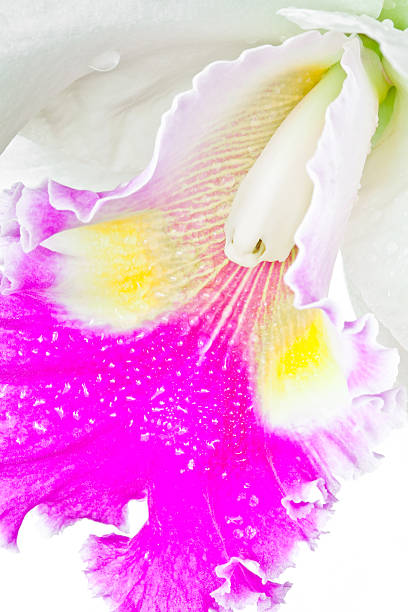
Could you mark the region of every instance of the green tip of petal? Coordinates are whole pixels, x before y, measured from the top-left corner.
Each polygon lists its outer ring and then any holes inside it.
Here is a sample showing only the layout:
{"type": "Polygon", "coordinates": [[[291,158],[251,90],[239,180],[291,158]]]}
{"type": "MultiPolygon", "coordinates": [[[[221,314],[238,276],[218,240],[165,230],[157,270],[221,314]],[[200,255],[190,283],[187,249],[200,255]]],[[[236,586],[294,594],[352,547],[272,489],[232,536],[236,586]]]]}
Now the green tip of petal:
{"type": "Polygon", "coordinates": [[[362,58],[364,66],[372,84],[377,93],[380,104],[386,97],[391,84],[387,78],[380,58],[375,51],[365,46],[362,49],[362,58]]]}
{"type": "Polygon", "coordinates": [[[379,18],[381,20],[388,19],[392,20],[396,28],[403,30],[408,28],[408,0],[384,0],[383,10],[382,11],[379,18]]]}
{"type": "Polygon", "coordinates": [[[372,139],[371,143],[373,148],[381,141],[386,129],[390,122],[393,112],[397,89],[393,85],[389,90],[386,97],[382,102],[379,107],[378,116],[378,125],[375,133],[372,139]]]}
{"type": "Polygon", "coordinates": [[[364,34],[360,34],[359,36],[365,48],[371,49],[372,51],[376,53],[377,56],[381,58],[383,57],[381,52],[380,45],[377,41],[364,34]]]}

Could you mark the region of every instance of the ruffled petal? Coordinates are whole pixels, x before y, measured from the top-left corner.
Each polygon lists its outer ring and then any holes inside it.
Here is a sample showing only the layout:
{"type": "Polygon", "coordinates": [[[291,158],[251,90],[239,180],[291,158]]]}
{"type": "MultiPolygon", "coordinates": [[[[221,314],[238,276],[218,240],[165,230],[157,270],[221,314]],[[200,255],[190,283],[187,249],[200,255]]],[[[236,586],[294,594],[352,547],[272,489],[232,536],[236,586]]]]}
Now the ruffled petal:
{"type": "Polygon", "coordinates": [[[286,281],[295,294],[295,305],[299,307],[316,303],[327,295],[334,265],[338,251],[345,235],[347,223],[356,200],[366,159],[371,147],[371,140],[377,127],[378,117],[378,96],[363,66],[360,54],[361,44],[357,38],[347,43],[341,62],[343,68],[348,76],[338,97],[327,109],[325,125],[314,156],[306,166],[314,187],[311,204],[295,236],[299,252],[295,262],[286,276],[286,281]]]}
{"type": "Polygon", "coordinates": [[[251,166],[281,121],[330,65],[339,58],[344,39],[342,35],[308,33],[292,39],[280,47],[266,47],[247,52],[235,63],[218,62],[195,79],[195,90],[179,97],[163,121],[152,162],[142,174],[129,184],[110,193],[97,193],[74,190],[52,182],[38,189],[24,188],[15,207],[15,215],[21,226],[21,250],[35,253],[36,246],[54,233],[59,232],[45,244],[48,248],[65,255],[64,261],[50,257],[50,278],[57,278],[48,288],[54,299],[78,317],[123,328],[136,325],[170,311],[197,296],[226,263],[222,248],[224,238],[223,225],[239,182],[251,166]],[[76,226],[83,226],[74,232],[60,232],[76,226]],[[174,155],[174,143],[179,143],[174,155]],[[122,217],[114,222],[107,220],[122,217]]]}
{"type": "MultiPolygon", "coordinates": [[[[344,476],[353,476],[362,469],[372,469],[376,459],[368,448],[382,435],[381,429],[395,423],[396,409],[402,413],[403,398],[396,395],[357,402],[348,423],[340,423],[329,432],[318,431],[311,436],[295,440],[279,435],[267,434],[254,423],[252,410],[244,410],[245,380],[241,370],[228,389],[228,399],[235,408],[231,432],[219,426],[217,436],[227,437],[212,445],[217,449],[211,458],[207,455],[204,473],[199,468],[204,456],[194,455],[194,446],[184,447],[188,462],[182,469],[183,480],[176,479],[168,456],[165,470],[148,494],[150,516],[148,525],[134,538],[111,536],[92,539],[86,550],[91,582],[96,592],[112,601],[115,610],[153,610],[155,601],[159,610],[189,609],[206,610],[210,607],[224,611],[258,602],[258,609],[276,609],[289,585],[279,583],[279,574],[290,564],[300,542],[313,548],[332,506],[339,483],[329,475],[332,470],[344,476]]],[[[209,400],[207,417],[212,417],[213,404],[209,400]]]]}
{"type": "Polygon", "coordinates": [[[408,97],[407,89],[408,67],[408,36],[406,32],[395,29],[390,22],[377,22],[369,18],[355,18],[349,15],[332,15],[311,11],[292,11],[288,9],[282,12],[303,27],[322,27],[349,32],[361,32],[378,41],[382,52],[387,60],[386,68],[396,88],[391,118],[375,147],[367,159],[357,202],[350,217],[343,249],[345,270],[353,289],[353,294],[371,310],[404,348],[408,349],[408,329],[406,318],[408,296],[401,281],[407,270],[408,263],[406,247],[407,240],[406,205],[408,189],[405,164],[408,136],[407,119],[408,97]]]}
{"type": "MultiPolygon", "coordinates": [[[[276,14],[276,10],[286,4],[283,0],[249,0],[233,5],[228,1],[191,3],[179,0],[164,8],[161,2],[149,2],[141,7],[130,0],[121,1],[120,10],[114,0],[104,0],[81,3],[65,3],[63,11],[51,1],[36,3],[24,1],[2,10],[2,20],[6,22],[0,52],[2,134],[0,140],[0,150],[24,127],[23,134],[7,151],[1,169],[3,188],[18,180],[37,187],[40,181],[50,177],[81,189],[106,190],[135,176],[149,161],[161,116],[177,93],[190,87],[192,77],[210,62],[219,59],[232,59],[249,46],[279,42],[298,32],[297,28],[276,14]]],[[[378,15],[382,6],[382,1],[314,0],[313,8],[329,8],[378,15]]]]}
{"type": "MultiPolygon", "coordinates": [[[[144,466],[147,461],[147,454],[139,434],[134,437],[132,427],[140,429],[142,414],[130,416],[133,399],[130,390],[123,395],[128,380],[134,373],[121,366],[117,374],[115,368],[119,364],[111,361],[109,348],[101,337],[65,327],[52,317],[48,306],[23,294],[1,299],[1,350],[0,451],[2,459],[0,474],[0,513],[3,539],[14,544],[22,520],[29,509],[40,504],[54,529],[83,517],[121,525],[124,520],[124,506],[130,498],[144,496],[144,466]],[[115,409],[120,397],[121,411],[115,409]]],[[[119,350],[124,347],[114,341],[119,350]]]]}
{"type": "Polygon", "coordinates": [[[181,96],[163,122],[152,163],[140,177],[112,194],[79,192],[51,182],[37,190],[15,189],[6,195],[6,240],[5,291],[14,294],[3,298],[2,355],[1,456],[4,467],[0,477],[2,534],[12,543],[25,512],[39,504],[56,528],[85,515],[119,524],[128,499],[148,495],[149,523],[133,538],[118,536],[92,540],[87,553],[91,583],[120,612],[189,609],[205,612],[211,607],[223,612],[234,606],[257,602],[258,609],[276,608],[288,587],[279,583],[281,572],[291,564],[300,542],[314,547],[338,489],[338,476],[355,475],[375,465],[373,448],[381,434],[402,421],[404,395],[393,387],[398,359],[396,353],[376,345],[371,318],[346,325],[327,307],[296,309],[284,278],[296,252],[283,263],[265,263],[249,271],[224,259],[223,223],[239,183],[288,111],[310,89],[330,62],[337,60],[343,36],[307,33],[278,48],[267,47],[249,52],[236,62],[215,64],[196,79],[194,92],[181,96]],[[21,223],[19,237],[11,220],[21,223]],[[294,70],[302,57],[303,70],[294,70]]]}
{"type": "MultiPolygon", "coordinates": [[[[396,393],[356,398],[349,416],[326,429],[316,428],[306,435],[264,432],[254,409],[253,376],[238,351],[222,338],[202,363],[202,322],[187,330],[181,325],[164,324],[149,334],[102,336],[57,323],[42,303],[26,298],[8,298],[11,320],[3,313],[3,339],[9,350],[3,354],[2,467],[1,477],[3,534],[13,542],[24,513],[38,503],[56,528],[84,516],[118,524],[123,520],[123,508],[129,499],[147,491],[150,513],[149,526],[133,540],[115,537],[93,541],[91,567],[98,590],[123,610],[150,609],[152,598],[158,598],[163,610],[167,600],[207,611],[210,592],[218,603],[252,598],[261,593],[277,601],[286,590],[275,583],[281,571],[289,564],[298,541],[314,543],[338,485],[333,475],[354,473],[373,466],[372,443],[398,418],[403,398],[396,393]],[[242,569],[236,571],[227,597],[217,576],[227,579],[228,574],[214,568],[235,562],[233,558],[257,560],[262,576],[274,582],[262,588],[256,574],[249,580],[242,569]],[[182,567],[191,567],[191,574],[181,574],[173,559],[178,557],[182,567]],[[169,580],[162,581],[164,567],[169,580]],[[122,579],[105,580],[114,574],[122,579]]],[[[361,328],[349,331],[356,344],[365,349],[360,364],[367,371],[368,356],[385,353],[372,345],[371,332],[365,340],[361,328]]],[[[378,367],[383,371],[393,367],[388,353],[378,367]]],[[[379,386],[380,371],[372,371],[372,379],[379,386]]],[[[367,392],[377,390],[366,384],[367,392]]]]}
{"type": "MultiPolygon", "coordinates": [[[[236,63],[218,62],[194,79],[194,90],[176,98],[171,111],[164,116],[156,141],[153,159],[144,172],[128,184],[111,192],[94,193],[75,190],[50,181],[47,189],[26,190],[17,211],[22,229],[32,237],[26,241],[31,249],[51,234],[62,230],[60,226],[41,230],[40,226],[55,218],[55,210],[66,211],[65,229],[87,222],[116,217],[145,208],[148,204],[149,190],[141,191],[146,184],[161,181],[163,190],[169,187],[169,177],[178,182],[180,190],[186,177],[181,175],[185,163],[201,182],[208,181],[208,172],[212,171],[215,184],[223,177],[230,180],[237,175],[236,165],[241,164],[243,172],[249,168],[280,122],[303,95],[312,87],[323,71],[340,58],[344,37],[338,33],[321,38],[314,32],[293,39],[281,47],[267,47],[244,53],[236,63]],[[234,126],[227,123],[236,120],[242,132],[240,141],[235,134],[235,147],[227,150],[227,139],[234,133],[234,126]],[[208,154],[200,166],[197,158],[205,149],[208,154]],[[176,156],[173,145],[175,137],[180,144],[176,156]],[[219,125],[224,125],[225,133],[220,134],[219,125]],[[223,140],[215,150],[217,137],[223,140]],[[209,155],[218,152],[215,162],[209,155]],[[30,198],[36,199],[30,207],[30,198]],[[135,192],[142,192],[136,199],[135,192]]],[[[236,185],[231,185],[230,190],[235,192],[236,185]]]]}
{"type": "Polygon", "coordinates": [[[376,20],[367,15],[357,16],[350,14],[335,12],[320,11],[305,9],[285,8],[278,12],[304,29],[321,28],[326,30],[347,33],[365,34],[379,43],[383,54],[395,71],[406,78],[408,77],[408,61],[407,57],[408,39],[406,32],[396,29],[389,20],[382,22],[376,20]]]}
{"type": "MultiPolygon", "coordinates": [[[[378,340],[383,346],[392,346],[397,349],[400,357],[400,360],[398,368],[398,376],[397,383],[404,386],[408,376],[408,352],[402,347],[388,329],[378,320],[379,329],[378,340]]],[[[354,311],[357,316],[362,316],[371,309],[364,301],[359,290],[352,283],[350,274],[348,274],[348,278],[347,287],[353,307],[354,311]]]]}
{"type": "Polygon", "coordinates": [[[407,115],[408,101],[408,91],[405,85],[398,84],[391,119],[381,139],[367,161],[358,202],[351,217],[343,250],[345,271],[350,284],[354,287],[353,293],[358,296],[377,317],[402,347],[407,351],[408,345],[408,330],[406,318],[408,303],[408,297],[403,280],[408,269],[406,206],[408,197],[408,184],[404,162],[408,145],[407,115]]]}

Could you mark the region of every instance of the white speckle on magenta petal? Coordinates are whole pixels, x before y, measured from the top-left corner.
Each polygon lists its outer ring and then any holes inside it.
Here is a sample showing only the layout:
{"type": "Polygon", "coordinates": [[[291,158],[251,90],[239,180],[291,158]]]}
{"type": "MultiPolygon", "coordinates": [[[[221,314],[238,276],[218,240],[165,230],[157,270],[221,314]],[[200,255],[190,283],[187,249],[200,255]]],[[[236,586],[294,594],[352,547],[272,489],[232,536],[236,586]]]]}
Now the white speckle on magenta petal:
{"type": "Polygon", "coordinates": [[[248,539],[252,539],[256,536],[257,530],[253,527],[249,525],[248,525],[245,530],[245,534],[248,539]]]}
{"type": "Polygon", "coordinates": [[[254,495],[252,495],[249,501],[249,505],[252,507],[254,507],[258,505],[259,501],[258,497],[254,495]]]}

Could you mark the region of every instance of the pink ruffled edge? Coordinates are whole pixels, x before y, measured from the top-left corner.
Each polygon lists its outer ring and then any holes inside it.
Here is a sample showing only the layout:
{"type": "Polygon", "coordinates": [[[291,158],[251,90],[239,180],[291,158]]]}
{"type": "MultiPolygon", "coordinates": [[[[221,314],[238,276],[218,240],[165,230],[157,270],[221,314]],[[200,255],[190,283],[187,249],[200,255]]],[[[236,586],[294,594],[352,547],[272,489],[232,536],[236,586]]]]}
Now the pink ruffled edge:
{"type": "MultiPolygon", "coordinates": [[[[122,198],[133,194],[147,184],[154,174],[159,162],[159,152],[161,140],[164,136],[166,121],[170,121],[172,114],[170,110],[163,120],[160,133],[156,142],[155,154],[150,165],[138,178],[122,188],[113,195],[99,194],[101,197],[94,199],[93,195],[79,202],[75,199],[75,205],[66,207],[66,198],[72,202],[72,195],[69,189],[51,182],[46,187],[47,194],[50,194],[50,204],[54,210],[74,214],[76,220],[71,217],[69,222],[90,222],[96,217],[104,202],[122,198]]],[[[357,423],[357,427],[362,428],[367,435],[367,455],[359,459],[353,472],[370,469],[375,461],[370,449],[372,441],[377,441],[385,426],[394,426],[401,421],[401,407],[404,400],[402,391],[389,391],[373,397],[357,396],[353,403],[354,407],[363,407],[364,417],[357,423]],[[373,419],[373,415],[380,412],[385,419],[373,419]],[[374,411],[369,410],[373,405],[373,401],[376,407],[374,411]]],[[[343,461],[336,464],[331,456],[327,457],[327,452],[323,444],[320,460],[325,460],[329,472],[347,476],[349,463],[343,461]]],[[[334,305],[321,297],[312,302],[302,304],[302,307],[320,307],[333,317],[334,305]]],[[[386,351],[390,358],[388,365],[385,369],[387,380],[391,377],[391,373],[396,367],[395,351],[386,351]]],[[[348,335],[358,334],[365,325],[360,321],[352,324],[346,324],[344,330],[348,335]]],[[[293,491],[286,501],[298,503],[305,497],[304,491],[300,487],[298,491],[293,491]]],[[[25,250],[29,251],[35,248],[34,241],[30,243],[31,238],[29,234],[22,234],[25,250]]],[[[318,446],[322,438],[322,432],[318,432],[310,443],[318,446]]],[[[193,94],[182,94],[178,100],[187,104],[193,94]]],[[[12,197],[14,203],[20,187],[16,186],[12,197]]],[[[326,505],[322,510],[322,515],[327,516],[328,509],[326,505]]],[[[178,102],[175,101],[172,111],[176,111],[178,102]]],[[[223,575],[227,584],[231,576],[223,575]]],[[[299,256],[303,246],[299,242],[299,256]]],[[[193,95],[199,95],[199,87],[193,95]]],[[[222,573],[222,566],[218,566],[218,571],[222,573]]],[[[333,490],[337,484],[333,479],[333,490]]],[[[224,595],[227,590],[224,584],[224,595]]],[[[225,63],[221,62],[216,65],[225,63]]]]}

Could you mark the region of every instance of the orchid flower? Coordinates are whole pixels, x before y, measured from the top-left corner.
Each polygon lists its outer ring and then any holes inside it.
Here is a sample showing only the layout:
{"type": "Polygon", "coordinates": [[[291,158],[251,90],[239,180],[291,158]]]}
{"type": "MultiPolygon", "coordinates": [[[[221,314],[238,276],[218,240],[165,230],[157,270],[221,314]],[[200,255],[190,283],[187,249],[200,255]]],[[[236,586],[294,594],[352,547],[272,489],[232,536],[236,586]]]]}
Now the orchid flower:
{"type": "MultiPolygon", "coordinates": [[[[2,314],[0,529],[5,543],[14,544],[24,515],[36,505],[55,530],[84,517],[119,526],[125,523],[127,502],[148,496],[149,520],[136,536],[114,535],[91,539],[86,550],[91,584],[118,611],[232,610],[250,603],[270,611],[282,602],[289,585],[279,580],[302,542],[314,548],[343,477],[358,474],[376,464],[374,446],[383,434],[404,419],[404,391],[395,387],[398,353],[377,343],[377,324],[372,315],[347,323],[327,294],[336,254],[345,239],[349,261],[368,238],[357,233],[375,208],[401,194],[408,65],[406,33],[378,20],[382,2],[354,2],[354,13],[286,8],[274,21],[278,3],[213,4],[170,3],[169,12],[160,13],[155,1],[134,9],[134,19],[142,22],[140,39],[129,24],[130,2],[113,11],[98,11],[93,30],[88,19],[101,4],[85,3],[77,13],[51,6],[31,24],[35,36],[22,36],[11,14],[8,51],[16,74],[4,100],[4,145],[23,127],[5,151],[1,164],[9,180],[16,162],[20,180],[1,194],[1,215],[3,266],[1,310],[2,314]],[[177,95],[160,122],[150,163],[140,173],[159,117],[178,86],[202,63],[215,59],[193,79],[193,89],[177,95]],[[256,46],[231,59],[238,50],[283,38],[282,44],[256,46]],[[309,31],[295,34],[285,16],[309,31]],[[165,43],[154,45],[158,29],[165,31],[165,43]],[[130,60],[135,47],[142,65],[130,60]],[[99,97],[109,87],[107,106],[99,97]],[[192,32],[185,27],[189,21],[198,27],[192,32]]],[[[313,7],[351,10],[351,2],[321,2],[313,7]]]]}

